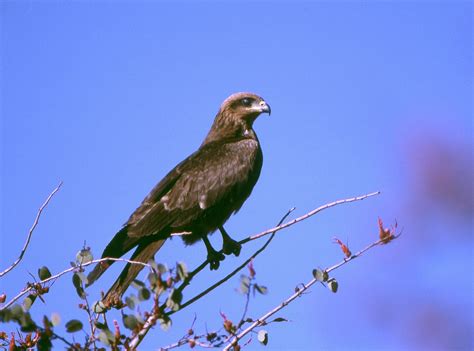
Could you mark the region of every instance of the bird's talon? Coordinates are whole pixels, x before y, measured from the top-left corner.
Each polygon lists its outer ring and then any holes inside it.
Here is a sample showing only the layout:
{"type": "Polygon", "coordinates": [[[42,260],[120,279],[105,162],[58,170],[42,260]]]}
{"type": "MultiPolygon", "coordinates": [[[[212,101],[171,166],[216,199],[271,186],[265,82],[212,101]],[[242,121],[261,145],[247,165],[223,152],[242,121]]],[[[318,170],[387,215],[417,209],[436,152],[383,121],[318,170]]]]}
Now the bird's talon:
{"type": "Polygon", "coordinates": [[[224,254],[221,253],[216,251],[209,251],[208,254],[207,258],[209,262],[211,271],[212,270],[216,270],[218,269],[220,265],[220,261],[223,261],[225,257],[224,254]]]}
{"type": "Polygon", "coordinates": [[[241,244],[238,242],[230,238],[228,239],[226,239],[223,244],[223,250],[224,254],[228,255],[233,254],[236,256],[239,256],[241,249],[241,244]]]}

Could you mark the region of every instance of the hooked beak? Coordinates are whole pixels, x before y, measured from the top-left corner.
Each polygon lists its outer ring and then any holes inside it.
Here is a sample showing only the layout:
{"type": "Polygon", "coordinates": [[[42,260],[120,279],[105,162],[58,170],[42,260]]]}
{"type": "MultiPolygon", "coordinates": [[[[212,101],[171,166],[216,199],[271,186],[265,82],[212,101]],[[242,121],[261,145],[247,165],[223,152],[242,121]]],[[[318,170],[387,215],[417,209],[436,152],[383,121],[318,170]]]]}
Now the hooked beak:
{"type": "Polygon", "coordinates": [[[271,115],[271,109],[270,105],[269,105],[263,100],[262,99],[259,103],[260,109],[260,113],[269,113],[267,114],[271,115]]]}

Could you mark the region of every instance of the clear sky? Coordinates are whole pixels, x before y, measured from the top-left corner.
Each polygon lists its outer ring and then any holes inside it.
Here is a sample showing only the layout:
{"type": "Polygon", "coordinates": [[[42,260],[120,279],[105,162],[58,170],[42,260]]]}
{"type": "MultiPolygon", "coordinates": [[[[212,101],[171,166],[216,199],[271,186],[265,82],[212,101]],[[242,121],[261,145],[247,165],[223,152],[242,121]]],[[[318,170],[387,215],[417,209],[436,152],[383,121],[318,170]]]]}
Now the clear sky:
{"type": "MultiPolygon", "coordinates": [[[[236,239],[272,227],[287,209],[296,205],[295,216],[330,201],[380,190],[380,197],[332,209],[279,234],[269,248],[254,262],[259,283],[269,286],[269,294],[250,301],[250,316],[258,317],[290,295],[297,284],[310,280],[312,268],[329,266],[341,260],[340,249],[330,241],[335,236],[348,243],[353,252],[377,238],[377,215],[389,225],[396,219],[404,231],[401,238],[387,247],[378,248],[334,273],[341,287],[336,295],[319,286],[278,314],[291,322],[267,326],[270,335],[269,350],[310,349],[345,350],[424,350],[447,349],[467,350],[473,348],[473,204],[472,3],[452,1],[378,2],[177,2],[1,1],[1,18],[1,238],[0,270],[16,259],[40,204],[61,179],[65,185],[47,209],[21,265],[0,282],[0,289],[11,298],[40,266],[47,265],[53,273],[66,269],[86,240],[96,257],[156,182],[201,143],[221,102],[234,91],[252,91],[262,96],[272,106],[272,116],[262,115],[254,124],[264,151],[264,165],[259,182],[242,210],[228,221],[226,228],[236,239]]],[[[237,277],[175,318],[172,330],[166,333],[156,329],[141,348],[150,351],[176,341],[187,329],[196,313],[196,332],[220,328],[219,310],[238,320],[245,300],[233,290],[239,285],[237,277]]],[[[43,303],[34,304],[33,315],[60,313],[63,323],[73,317],[87,318],[76,307],[79,301],[68,276],[56,282],[43,303]]],[[[178,240],[171,240],[155,257],[160,262],[184,261],[192,268],[206,256],[203,243],[187,248],[178,240]]],[[[193,283],[188,296],[224,276],[255,250],[260,243],[245,246],[240,258],[228,258],[217,272],[205,272],[193,283]]],[[[92,300],[109,287],[122,267],[118,264],[89,290],[92,300]]],[[[16,325],[1,325],[0,330],[15,331],[16,325]]],[[[247,349],[262,349],[255,339],[247,349]]],[[[212,238],[216,248],[221,243],[218,235],[212,238]]]]}

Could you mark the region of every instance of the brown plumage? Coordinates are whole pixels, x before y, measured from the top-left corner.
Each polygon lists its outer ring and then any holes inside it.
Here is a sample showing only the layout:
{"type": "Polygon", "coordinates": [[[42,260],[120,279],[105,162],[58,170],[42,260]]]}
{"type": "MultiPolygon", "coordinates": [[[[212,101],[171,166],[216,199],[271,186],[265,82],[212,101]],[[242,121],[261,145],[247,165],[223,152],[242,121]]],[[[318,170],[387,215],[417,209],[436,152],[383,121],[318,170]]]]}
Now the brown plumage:
{"type": "MultiPolygon", "coordinates": [[[[232,214],[238,211],[250,194],[259,177],[263,159],[259,141],[252,127],[254,121],[262,113],[271,113],[270,107],[262,98],[252,93],[237,93],[232,95],[223,102],[208,134],[198,150],[176,166],[158,183],[104,250],[102,257],[120,257],[136,246],[136,250],[130,259],[137,261],[146,262],[152,258],[172,233],[189,232],[182,237],[186,244],[192,244],[201,239],[206,244],[210,269],[217,269],[224,256],[213,249],[206,236],[219,228],[223,237],[223,253],[239,255],[241,246],[229,237],[222,226],[232,214]]],[[[128,287],[144,266],[127,264],[117,280],[106,295],[104,302],[110,305],[117,304],[128,287]]],[[[88,286],[98,279],[114,261],[108,261],[96,266],[88,277],[88,286]]]]}

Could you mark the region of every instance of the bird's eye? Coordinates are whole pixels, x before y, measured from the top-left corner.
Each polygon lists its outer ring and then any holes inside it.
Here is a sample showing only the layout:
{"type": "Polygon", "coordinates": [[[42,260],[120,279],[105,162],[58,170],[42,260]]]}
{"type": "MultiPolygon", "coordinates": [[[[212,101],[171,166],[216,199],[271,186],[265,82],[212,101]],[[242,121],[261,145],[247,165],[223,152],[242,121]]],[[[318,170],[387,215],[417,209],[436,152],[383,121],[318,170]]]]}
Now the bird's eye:
{"type": "Polygon", "coordinates": [[[252,100],[248,98],[244,98],[240,101],[243,103],[241,104],[247,107],[251,106],[252,101],[250,101],[252,100]]]}

